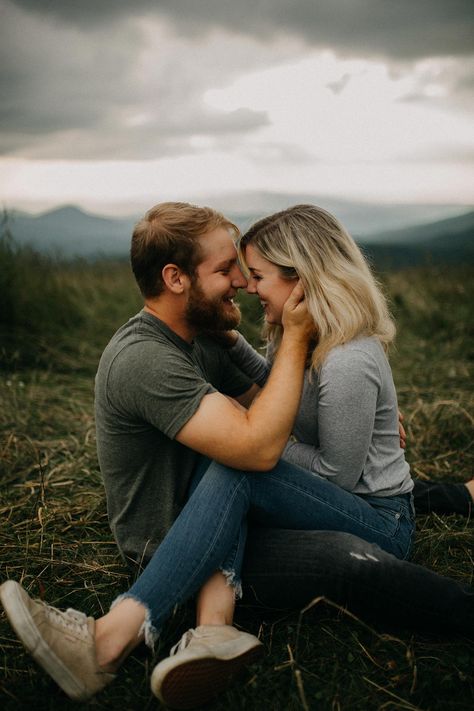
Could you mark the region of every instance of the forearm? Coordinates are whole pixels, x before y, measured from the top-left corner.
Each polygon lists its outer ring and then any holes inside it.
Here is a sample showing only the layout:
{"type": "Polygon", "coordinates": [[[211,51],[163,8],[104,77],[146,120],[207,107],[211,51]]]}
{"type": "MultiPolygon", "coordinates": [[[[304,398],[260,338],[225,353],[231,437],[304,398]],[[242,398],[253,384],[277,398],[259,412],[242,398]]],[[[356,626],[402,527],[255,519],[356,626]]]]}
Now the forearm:
{"type": "Polygon", "coordinates": [[[310,471],[313,471],[313,460],[316,447],[311,445],[290,439],[287,443],[281,457],[287,461],[302,467],[310,471]]]}
{"type": "Polygon", "coordinates": [[[235,344],[228,352],[231,358],[236,365],[257,384],[262,387],[268,379],[271,364],[251,346],[240,333],[235,344]]]}
{"type": "Polygon", "coordinates": [[[288,440],[298,408],[302,390],[307,349],[307,343],[283,336],[282,342],[269,377],[267,383],[251,406],[247,413],[248,431],[248,444],[250,448],[259,453],[265,452],[264,459],[268,459],[269,469],[276,464],[288,440]]]}
{"type": "Polygon", "coordinates": [[[294,441],[290,440],[286,445],[282,454],[282,458],[291,463],[313,472],[322,476],[338,486],[348,491],[352,491],[360,477],[360,468],[353,468],[352,463],[354,456],[354,452],[352,448],[346,457],[338,457],[337,462],[333,461],[331,457],[323,457],[320,448],[307,443],[294,441]]]}
{"type": "Polygon", "coordinates": [[[186,446],[230,467],[255,471],[266,471],[274,467],[280,457],[291,431],[299,403],[302,388],[307,348],[307,343],[298,339],[284,338],[268,382],[248,410],[234,407],[225,396],[216,392],[206,395],[202,400],[197,412],[181,429],[176,435],[176,439],[186,446]]]}

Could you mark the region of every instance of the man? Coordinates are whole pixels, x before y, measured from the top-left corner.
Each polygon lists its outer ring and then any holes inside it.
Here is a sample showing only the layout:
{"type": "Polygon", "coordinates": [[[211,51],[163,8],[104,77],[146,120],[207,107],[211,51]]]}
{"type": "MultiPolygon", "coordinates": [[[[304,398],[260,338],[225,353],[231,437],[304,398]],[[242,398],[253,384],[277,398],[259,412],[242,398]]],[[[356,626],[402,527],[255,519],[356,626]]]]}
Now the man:
{"type": "MultiPolygon", "coordinates": [[[[239,312],[232,298],[247,284],[238,266],[233,241],[237,229],[218,212],[181,203],[164,203],[150,210],[133,232],[131,257],[134,274],[145,300],[144,310],[117,331],[102,355],[96,381],[96,418],[99,462],[104,479],[111,527],[124,558],[147,565],[130,590],[117,599],[108,614],[95,621],[76,611],[63,612],[31,599],[13,580],[1,585],[0,595],[11,624],[29,651],[72,698],[85,700],[112,681],[118,666],[142,639],[151,646],[172,607],[200,590],[197,609],[198,627],[187,632],[168,658],[159,663],[152,674],[152,691],[169,706],[186,709],[205,702],[261,651],[259,639],[231,627],[234,599],[239,590],[247,512],[252,505],[277,522],[286,502],[279,503],[274,512],[264,510],[271,493],[266,475],[286,468],[277,462],[289,437],[298,405],[311,326],[298,286],[285,305],[283,339],[269,379],[256,400],[257,387],[233,366],[225,351],[199,333],[208,328],[231,329],[239,323],[239,312]],[[259,504],[250,490],[249,477],[241,469],[262,473],[252,476],[252,487],[260,492],[259,504]],[[232,468],[225,474],[210,459],[232,468]]],[[[348,533],[265,529],[251,531],[243,578],[262,602],[301,605],[322,594],[361,613],[370,607],[383,618],[400,617],[413,624],[449,623],[452,629],[474,628],[472,593],[453,582],[401,561],[348,533]]]]}
{"type": "MultiPolygon", "coordinates": [[[[258,388],[234,367],[224,352],[209,341],[199,342],[198,335],[203,328],[231,329],[239,323],[240,313],[233,301],[238,289],[246,285],[231,236],[238,229],[214,210],[178,203],[165,203],[152,209],[134,231],[131,254],[134,273],[145,300],[145,310],[119,330],[103,353],[96,380],[96,416],[99,461],[104,478],[111,526],[123,556],[136,562],[146,559],[158,547],[186,500],[200,454],[233,467],[241,466],[260,472],[274,467],[288,438],[299,400],[311,323],[297,289],[287,311],[287,332],[273,376],[251,408],[237,407],[227,396],[235,396],[242,406],[250,403],[258,388]]],[[[228,586],[236,566],[225,576],[218,572],[220,552],[202,571],[203,546],[210,548],[204,539],[192,558],[188,553],[194,538],[204,533],[191,522],[188,539],[185,534],[160,549],[161,566],[157,574],[164,593],[158,594],[160,610],[152,609],[158,595],[153,587],[154,574],[148,573],[97,623],[30,602],[23,591],[11,581],[2,586],[2,601],[10,620],[26,647],[71,697],[85,699],[110,682],[123,657],[143,639],[151,645],[160,625],[174,606],[212,577],[199,599],[197,636],[188,647],[193,653],[197,642],[222,650],[220,656],[231,672],[254,657],[262,646],[255,637],[238,632],[230,624],[238,581],[228,586]]],[[[240,519],[227,534],[229,551],[241,524],[240,519]]],[[[215,692],[220,680],[215,678],[211,688],[215,692]]],[[[211,533],[215,539],[219,519],[211,533]]],[[[161,681],[153,689],[160,695],[161,681]]],[[[165,701],[177,703],[177,699],[164,697],[165,701]]],[[[219,530],[219,542],[226,538],[219,530]]]]}

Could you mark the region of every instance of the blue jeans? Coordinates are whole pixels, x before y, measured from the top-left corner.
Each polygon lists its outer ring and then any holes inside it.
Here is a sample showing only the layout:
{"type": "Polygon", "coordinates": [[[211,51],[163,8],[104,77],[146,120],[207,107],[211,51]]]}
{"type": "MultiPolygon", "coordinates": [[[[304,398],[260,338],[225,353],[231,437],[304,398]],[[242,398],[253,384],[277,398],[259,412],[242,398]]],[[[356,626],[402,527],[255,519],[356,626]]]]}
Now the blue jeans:
{"type": "MultiPolygon", "coordinates": [[[[273,470],[263,473],[238,471],[213,462],[206,468],[203,464],[196,474],[198,481],[185,506],[139,578],[125,595],[141,602],[148,609],[144,628],[146,641],[151,644],[174,606],[193,595],[216,570],[224,568],[230,556],[233,566],[241,565],[239,557],[235,552],[237,543],[242,542],[242,523],[246,518],[262,526],[301,530],[327,530],[351,533],[401,558],[408,557],[414,531],[414,514],[410,495],[380,499],[353,495],[319,476],[281,460],[273,470]]],[[[241,576],[236,566],[233,572],[236,582],[241,576]]]]}

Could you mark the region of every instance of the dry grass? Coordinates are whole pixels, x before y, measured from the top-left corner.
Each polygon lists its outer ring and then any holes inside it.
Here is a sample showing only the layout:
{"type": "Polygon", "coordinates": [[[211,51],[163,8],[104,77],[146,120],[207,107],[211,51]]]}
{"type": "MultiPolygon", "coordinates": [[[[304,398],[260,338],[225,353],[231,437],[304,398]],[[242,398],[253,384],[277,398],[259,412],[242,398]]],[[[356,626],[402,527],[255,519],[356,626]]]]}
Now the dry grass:
{"type": "MultiPolygon", "coordinates": [[[[72,333],[66,351],[50,343],[50,367],[19,369],[17,365],[0,374],[0,544],[1,578],[12,577],[22,582],[33,594],[61,607],[74,606],[96,616],[106,610],[112,599],[129,585],[129,573],[119,558],[108,527],[103,490],[96,460],[93,415],[93,362],[112,329],[123,320],[135,295],[117,303],[124,277],[123,266],[97,267],[92,275],[83,264],[81,272],[64,273],[61,277],[78,299],[86,302],[84,330],[72,333]]],[[[400,628],[393,637],[382,627],[376,630],[341,609],[317,599],[303,611],[278,614],[246,607],[239,612],[238,623],[261,636],[268,652],[264,660],[249,671],[243,682],[216,701],[214,709],[302,709],[366,711],[384,709],[464,711],[474,706],[474,654],[471,642],[462,638],[451,639],[414,635],[400,628]]],[[[472,281],[466,272],[453,271],[440,281],[432,270],[420,270],[391,275],[386,279],[397,310],[400,336],[392,361],[409,436],[408,457],[417,476],[462,481],[472,477],[474,459],[472,364],[472,281]]],[[[0,630],[2,709],[66,709],[75,707],[27,657],[2,616],[0,630]]],[[[442,573],[472,583],[473,522],[459,516],[421,516],[415,552],[416,561],[442,573]]],[[[153,660],[144,650],[138,650],[123,668],[116,682],[89,705],[93,708],[147,709],[159,706],[149,691],[148,680],[153,660]]],[[[175,638],[192,623],[192,609],[180,608],[166,628],[156,656],[162,657],[175,638]]]]}

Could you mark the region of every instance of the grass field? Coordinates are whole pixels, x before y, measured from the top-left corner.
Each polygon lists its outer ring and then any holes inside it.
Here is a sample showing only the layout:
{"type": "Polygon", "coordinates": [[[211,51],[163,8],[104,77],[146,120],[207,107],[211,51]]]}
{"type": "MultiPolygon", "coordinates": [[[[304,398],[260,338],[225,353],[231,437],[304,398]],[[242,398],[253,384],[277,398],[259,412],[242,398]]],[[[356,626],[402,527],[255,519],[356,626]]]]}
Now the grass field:
{"type": "MultiPolygon", "coordinates": [[[[139,308],[140,302],[126,264],[114,263],[61,265],[3,241],[0,252],[0,286],[5,296],[0,314],[1,359],[0,382],[0,540],[1,578],[16,578],[34,594],[60,607],[76,607],[98,616],[129,583],[128,571],[119,558],[108,527],[103,490],[96,458],[93,413],[93,377],[99,353],[116,327],[139,308]]],[[[412,634],[411,630],[374,628],[321,600],[303,611],[264,611],[246,607],[238,611],[237,624],[261,636],[268,654],[211,707],[218,710],[302,709],[366,711],[374,709],[468,710],[474,707],[474,651],[472,640],[412,634]]],[[[446,270],[427,268],[390,274],[383,277],[397,317],[399,336],[391,359],[408,433],[408,457],[416,476],[463,482],[473,475],[474,268],[468,266],[446,270]]],[[[2,615],[0,622],[0,704],[2,709],[67,709],[75,707],[23,651],[2,615]]],[[[434,570],[472,584],[474,523],[461,517],[432,515],[419,518],[414,559],[434,570]]],[[[88,705],[93,708],[133,710],[159,707],[147,685],[154,658],[140,648],[122,668],[116,682],[88,705]]],[[[155,656],[159,660],[193,620],[191,607],[178,609],[165,628],[155,656]]],[[[255,339],[258,331],[257,303],[243,299],[247,335],[255,339]]]]}

